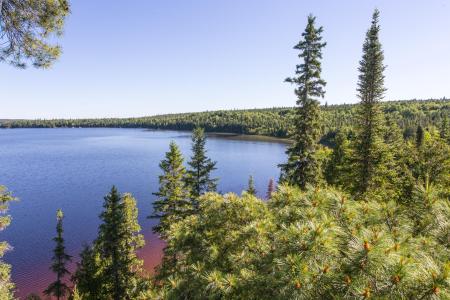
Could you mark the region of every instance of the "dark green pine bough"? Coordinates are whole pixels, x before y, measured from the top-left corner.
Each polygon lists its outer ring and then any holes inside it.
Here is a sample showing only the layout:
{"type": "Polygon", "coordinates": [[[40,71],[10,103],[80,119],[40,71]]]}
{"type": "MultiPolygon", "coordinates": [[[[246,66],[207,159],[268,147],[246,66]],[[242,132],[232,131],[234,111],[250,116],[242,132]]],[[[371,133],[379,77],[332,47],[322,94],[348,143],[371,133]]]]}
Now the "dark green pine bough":
{"type": "Polygon", "coordinates": [[[282,173],[281,176],[281,181],[304,188],[309,184],[314,185],[318,183],[318,176],[320,168],[316,156],[320,134],[320,110],[318,98],[323,98],[325,93],[324,88],[326,84],[321,77],[321,66],[322,50],[327,43],[322,42],[322,36],[323,28],[315,26],[315,18],[310,14],[305,31],[302,35],[303,39],[293,48],[300,51],[299,57],[303,62],[296,66],[296,77],[286,79],[286,81],[297,85],[295,92],[298,98],[294,122],[295,129],[291,138],[294,143],[287,149],[288,161],[284,164],[280,165],[282,173]]]}
{"type": "Polygon", "coordinates": [[[53,43],[55,38],[61,35],[65,19],[70,10],[68,0],[0,0],[0,61],[8,62],[14,66],[22,68],[26,67],[30,62],[34,67],[41,68],[48,68],[59,57],[61,50],[59,46],[53,43]]]}

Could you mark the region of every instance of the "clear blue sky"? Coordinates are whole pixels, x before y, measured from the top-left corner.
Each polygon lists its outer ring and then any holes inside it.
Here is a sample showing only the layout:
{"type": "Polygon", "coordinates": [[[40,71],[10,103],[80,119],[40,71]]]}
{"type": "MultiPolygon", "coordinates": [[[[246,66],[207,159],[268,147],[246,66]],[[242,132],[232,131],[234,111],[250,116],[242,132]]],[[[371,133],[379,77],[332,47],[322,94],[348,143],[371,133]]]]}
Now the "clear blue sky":
{"type": "Polygon", "coordinates": [[[143,0],[124,1],[98,0],[72,0],[72,13],[67,21],[64,37],[60,40],[64,53],[58,62],[49,70],[18,70],[8,65],[0,64],[0,80],[2,88],[0,99],[0,118],[107,117],[139,116],[165,113],[240,108],[294,106],[293,86],[283,82],[284,78],[293,75],[298,53],[292,49],[299,39],[309,13],[316,15],[318,23],[324,27],[324,39],[329,43],[324,52],[323,77],[328,82],[325,103],[351,103],[356,101],[357,64],[361,56],[362,44],[374,7],[381,9],[381,38],[385,51],[387,95],[385,100],[450,96],[450,1],[440,0],[332,1],[270,0],[143,0]]]}

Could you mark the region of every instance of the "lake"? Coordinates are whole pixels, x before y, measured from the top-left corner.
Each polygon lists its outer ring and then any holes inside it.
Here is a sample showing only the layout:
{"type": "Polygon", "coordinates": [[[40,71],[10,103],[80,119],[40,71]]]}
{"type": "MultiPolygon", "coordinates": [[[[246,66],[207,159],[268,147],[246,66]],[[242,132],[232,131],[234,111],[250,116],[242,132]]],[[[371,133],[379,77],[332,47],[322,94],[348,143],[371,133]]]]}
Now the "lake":
{"type": "MultiPolygon", "coordinates": [[[[0,129],[0,184],[8,187],[20,201],[10,204],[10,213],[13,218],[12,224],[0,234],[0,241],[6,240],[15,248],[3,258],[12,265],[12,276],[17,288],[17,295],[22,297],[31,292],[42,292],[55,277],[49,270],[56,224],[56,211],[59,207],[65,212],[64,233],[68,253],[76,257],[84,243],[90,243],[96,236],[104,195],[108,193],[114,183],[121,193],[131,192],[138,201],[139,219],[146,242],[145,248],[140,251],[140,256],[144,258],[146,269],[151,271],[160,259],[163,245],[150,230],[156,221],[145,218],[152,213],[151,203],[156,198],[152,195],[158,188],[159,163],[163,158],[171,140],[176,141],[185,156],[190,157],[190,132],[154,131],[133,129],[94,128],[90,129],[72,128],[52,129],[0,129]]],[[[214,176],[220,178],[218,191],[241,193],[246,187],[249,175],[253,175],[260,196],[264,197],[270,177],[276,179],[280,176],[277,165],[285,160],[285,143],[246,140],[215,136],[210,136],[207,145],[209,157],[218,162],[214,176]]]]}

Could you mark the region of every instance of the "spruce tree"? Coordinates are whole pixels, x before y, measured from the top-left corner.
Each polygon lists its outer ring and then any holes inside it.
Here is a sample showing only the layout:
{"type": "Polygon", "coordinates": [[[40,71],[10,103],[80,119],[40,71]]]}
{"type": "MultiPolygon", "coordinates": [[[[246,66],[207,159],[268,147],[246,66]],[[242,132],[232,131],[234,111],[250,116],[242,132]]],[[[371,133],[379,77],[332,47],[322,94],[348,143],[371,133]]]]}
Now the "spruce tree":
{"type": "Polygon", "coordinates": [[[419,148],[422,146],[424,138],[424,131],[422,127],[422,126],[419,125],[417,128],[416,133],[416,147],[419,148]]]}
{"type": "MultiPolygon", "coordinates": [[[[3,241],[4,242],[0,242],[0,299],[5,300],[15,299],[13,289],[14,289],[14,285],[11,280],[11,266],[3,262],[2,258],[6,251],[10,250],[11,248],[7,242],[3,241]]],[[[11,217],[8,215],[6,215],[10,202],[16,200],[8,190],[3,186],[0,186],[0,231],[3,231],[6,227],[10,225],[11,221],[11,217]]]]}
{"type": "Polygon", "coordinates": [[[256,196],[257,191],[256,191],[254,183],[254,180],[252,175],[250,175],[249,178],[248,182],[248,186],[246,192],[247,193],[251,195],[256,196]]]}
{"type": "Polygon", "coordinates": [[[64,216],[63,212],[60,208],[56,213],[57,219],[57,224],[56,228],[57,236],[53,239],[56,244],[53,257],[52,256],[53,263],[50,269],[56,274],[56,281],[50,284],[44,292],[45,295],[54,296],[58,300],[63,298],[70,293],[70,289],[64,281],[64,277],[70,274],[67,268],[67,263],[71,262],[71,256],[66,253],[64,242],[63,233],[63,220],[64,216]]]}
{"type": "Polygon", "coordinates": [[[383,125],[382,114],[379,104],[386,90],[384,87],[384,77],[383,73],[385,69],[383,62],[384,56],[381,44],[379,40],[379,11],[376,9],[373,14],[371,26],[367,32],[363,48],[363,55],[358,68],[360,73],[357,87],[358,95],[361,101],[359,107],[357,119],[357,132],[355,149],[354,153],[355,169],[355,173],[354,192],[360,197],[367,192],[372,191],[378,186],[380,178],[377,178],[379,169],[382,165],[383,155],[383,125]]]}
{"type": "Polygon", "coordinates": [[[326,83],[321,77],[321,66],[322,50],[326,44],[322,42],[322,36],[323,28],[315,26],[315,18],[310,14],[305,31],[302,35],[302,40],[293,48],[300,51],[299,57],[303,62],[296,66],[295,77],[286,79],[287,82],[297,85],[295,92],[298,99],[294,122],[295,130],[292,136],[294,143],[287,149],[288,161],[284,164],[280,165],[282,173],[281,180],[292,185],[296,185],[305,188],[307,184],[315,185],[319,181],[320,167],[315,155],[318,148],[320,110],[318,98],[323,98],[325,93],[324,88],[326,83]]]}
{"type": "Polygon", "coordinates": [[[159,224],[153,227],[153,231],[164,238],[171,225],[182,219],[192,212],[192,206],[189,197],[189,191],[185,184],[186,170],[183,164],[183,157],[178,147],[174,142],[170,142],[169,150],[165,155],[165,159],[161,161],[159,166],[163,172],[163,174],[159,176],[159,191],[153,194],[159,197],[153,203],[154,213],[149,217],[159,219],[159,224]]]}
{"type": "Polygon", "coordinates": [[[104,209],[100,216],[102,223],[99,228],[99,234],[95,244],[100,253],[100,258],[106,262],[101,279],[106,287],[108,292],[114,300],[129,299],[133,299],[133,293],[137,284],[138,272],[143,262],[136,257],[136,250],[143,246],[143,237],[139,234],[140,228],[137,222],[137,210],[135,200],[129,195],[121,195],[113,185],[110,193],[104,199],[104,209]]]}
{"type": "Polygon", "coordinates": [[[206,152],[205,146],[206,142],[206,138],[203,128],[198,127],[193,130],[192,137],[192,155],[191,160],[187,163],[190,167],[187,171],[186,178],[186,182],[191,191],[194,209],[198,207],[197,201],[199,196],[206,192],[216,191],[218,178],[211,178],[211,172],[215,170],[216,163],[206,156],[206,152]]]}
{"type": "Polygon", "coordinates": [[[110,193],[104,199],[103,211],[100,215],[101,222],[98,235],[92,246],[85,246],[80,256],[81,260],[77,265],[77,270],[73,279],[77,287],[77,292],[85,299],[135,299],[140,292],[143,261],[137,257],[136,251],[144,245],[143,236],[139,233],[141,229],[137,220],[138,212],[135,199],[129,194],[121,195],[113,185],[110,193]]]}
{"type": "Polygon", "coordinates": [[[269,181],[266,197],[268,199],[270,199],[275,190],[275,184],[273,179],[271,178],[269,181]]]}
{"type": "Polygon", "coordinates": [[[80,255],[80,260],[77,264],[77,268],[72,280],[77,287],[79,293],[80,293],[87,299],[94,299],[96,300],[107,299],[108,294],[104,291],[108,289],[103,287],[108,283],[102,281],[102,276],[104,268],[107,262],[103,261],[97,248],[94,241],[93,246],[84,245],[80,255]]]}
{"type": "Polygon", "coordinates": [[[327,165],[325,169],[325,177],[328,183],[339,187],[344,188],[348,186],[350,182],[350,169],[349,165],[350,155],[350,143],[348,139],[348,132],[344,129],[340,129],[336,134],[334,138],[334,146],[333,151],[327,165]]]}

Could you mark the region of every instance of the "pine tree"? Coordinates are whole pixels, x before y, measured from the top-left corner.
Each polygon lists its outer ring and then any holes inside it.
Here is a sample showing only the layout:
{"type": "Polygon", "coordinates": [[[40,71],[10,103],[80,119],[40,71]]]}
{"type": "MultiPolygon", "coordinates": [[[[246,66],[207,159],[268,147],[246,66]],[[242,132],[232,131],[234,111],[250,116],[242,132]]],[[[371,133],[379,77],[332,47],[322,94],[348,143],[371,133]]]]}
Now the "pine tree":
{"type": "Polygon", "coordinates": [[[104,291],[108,289],[104,287],[107,283],[102,281],[102,276],[106,263],[100,256],[100,251],[96,248],[95,241],[93,246],[84,245],[80,255],[80,260],[77,264],[77,268],[72,280],[76,285],[79,293],[80,293],[87,299],[99,300],[104,299],[108,299],[108,294],[104,291]]]}
{"type": "Polygon", "coordinates": [[[436,129],[432,128],[430,130],[424,131],[423,136],[422,145],[420,148],[416,148],[415,158],[412,167],[412,173],[418,184],[425,185],[433,184],[443,190],[447,190],[447,194],[449,194],[450,188],[450,146],[440,137],[439,133],[436,129]]]}
{"type": "MultiPolygon", "coordinates": [[[[13,291],[14,285],[11,281],[11,266],[3,262],[2,258],[6,251],[10,250],[11,248],[7,242],[3,241],[4,242],[0,242],[0,299],[5,300],[15,299],[13,291]]],[[[11,217],[8,215],[6,215],[10,202],[16,200],[8,190],[3,186],[0,186],[0,231],[3,231],[6,227],[10,225],[11,221],[11,217]]]]}
{"type": "Polygon", "coordinates": [[[349,163],[350,159],[350,143],[347,136],[348,134],[346,129],[340,129],[336,134],[334,140],[334,148],[329,161],[325,169],[325,177],[328,183],[343,188],[347,187],[350,183],[350,167],[349,163]]]}
{"type": "Polygon", "coordinates": [[[440,130],[440,134],[441,138],[449,144],[450,144],[450,125],[448,119],[447,114],[444,113],[444,115],[442,121],[440,130]]]}
{"type": "Polygon", "coordinates": [[[139,233],[141,229],[137,220],[138,212],[135,199],[129,194],[121,195],[113,185],[110,193],[104,199],[103,211],[100,215],[101,222],[98,235],[92,246],[85,246],[80,256],[81,260],[77,265],[77,270],[73,279],[79,293],[86,299],[135,299],[140,292],[143,261],[137,257],[136,251],[144,245],[143,236],[139,233]]]}
{"type": "Polygon", "coordinates": [[[372,22],[371,26],[367,32],[363,48],[363,57],[359,64],[358,96],[361,100],[358,113],[356,142],[354,154],[355,168],[355,177],[354,192],[360,197],[364,194],[372,191],[379,186],[378,170],[381,165],[384,148],[382,137],[383,133],[382,114],[379,104],[386,90],[384,87],[384,77],[383,73],[386,67],[383,64],[384,56],[381,44],[379,40],[379,11],[376,9],[373,14],[372,22]]]}
{"type": "Polygon", "coordinates": [[[49,67],[56,58],[60,55],[61,51],[60,47],[54,44],[55,37],[61,35],[65,19],[69,12],[69,4],[68,0],[48,1],[22,0],[0,0],[0,62],[5,61],[15,66],[24,68],[30,62],[36,67],[49,67]]]}
{"type": "Polygon", "coordinates": [[[110,283],[110,292],[113,299],[116,300],[123,299],[126,291],[126,287],[123,283],[124,277],[121,271],[122,271],[125,263],[123,260],[123,255],[119,252],[120,243],[123,243],[124,233],[121,229],[121,225],[124,220],[123,210],[121,202],[121,197],[114,185],[110,193],[104,199],[103,211],[100,216],[102,223],[99,230],[99,236],[97,240],[102,258],[108,259],[110,261],[104,272],[107,278],[103,278],[104,282],[110,283]]]}
{"type": "Polygon", "coordinates": [[[275,186],[274,181],[272,178],[270,178],[268,186],[268,188],[266,196],[267,199],[270,199],[275,190],[275,186]]]}
{"type": "Polygon", "coordinates": [[[416,133],[416,147],[419,148],[422,146],[424,137],[424,131],[422,127],[422,126],[419,125],[417,128],[416,133]]]}
{"type": "Polygon", "coordinates": [[[296,66],[296,76],[292,78],[287,78],[286,81],[297,85],[295,92],[298,98],[295,119],[295,131],[292,137],[295,143],[287,149],[288,161],[284,164],[280,165],[282,173],[280,179],[284,182],[305,188],[307,184],[315,185],[319,181],[320,167],[315,155],[318,147],[320,110],[318,98],[323,98],[325,93],[324,88],[326,83],[321,77],[321,66],[322,50],[326,44],[322,42],[321,35],[323,31],[322,27],[316,28],[315,22],[315,18],[311,14],[308,18],[308,23],[302,37],[304,38],[293,48],[300,51],[299,57],[303,62],[296,66]]]}
{"type": "Polygon", "coordinates": [[[191,167],[187,170],[186,181],[186,185],[190,188],[193,200],[194,210],[198,207],[197,201],[199,196],[206,192],[216,191],[217,183],[217,178],[211,178],[211,172],[215,170],[216,163],[206,156],[206,151],[205,147],[206,141],[206,137],[203,129],[197,126],[192,133],[192,155],[191,159],[187,164],[191,167]]]}
{"type": "Polygon", "coordinates": [[[136,285],[137,273],[142,263],[136,256],[136,250],[143,246],[143,237],[139,234],[140,228],[137,222],[137,210],[135,200],[129,195],[121,195],[113,185],[110,193],[104,199],[104,209],[100,216],[102,223],[99,228],[99,234],[95,244],[99,250],[101,259],[107,262],[103,271],[102,278],[103,283],[108,287],[108,291],[114,300],[129,299],[133,299],[132,292],[136,285]]]}
{"type": "Polygon", "coordinates": [[[256,196],[257,191],[256,190],[255,188],[253,176],[250,175],[249,178],[248,182],[248,186],[246,192],[247,193],[251,195],[256,196]]]}
{"type": "Polygon", "coordinates": [[[61,209],[59,209],[56,214],[57,218],[57,224],[56,228],[57,236],[53,240],[55,241],[56,245],[54,250],[53,263],[50,269],[56,274],[56,281],[50,284],[44,292],[45,295],[53,296],[57,298],[58,300],[64,298],[70,291],[70,289],[64,281],[64,276],[71,274],[66,267],[67,263],[71,262],[71,256],[66,253],[65,248],[63,234],[63,221],[64,215],[61,209]]]}
{"type": "Polygon", "coordinates": [[[153,294],[151,299],[374,299],[448,299],[450,295],[448,264],[448,236],[450,225],[447,220],[450,210],[447,199],[441,199],[429,189],[420,192],[410,205],[405,206],[389,199],[382,201],[371,199],[364,201],[355,201],[347,195],[336,190],[317,187],[308,187],[302,190],[281,184],[269,201],[264,202],[246,193],[240,197],[231,193],[226,195],[210,194],[200,203],[202,212],[179,222],[170,231],[170,245],[179,258],[170,276],[157,282],[158,295],[153,294]]]}
{"type": "Polygon", "coordinates": [[[154,212],[149,218],[159,218],[159,224],[153,227],[153,231],[164,238],[171,225],[181,220],[192,211],[192,206],[189,200],[189,191],[186,187],[185,183],[186,171],[183,165],[183,157],[178,147],[175,142],[171,142],[169,151],[165,154],[165,158],[159,165],[164,174],[159,176],[159,191],[153,194],[159,197],[153,203],[154,212]]]}

